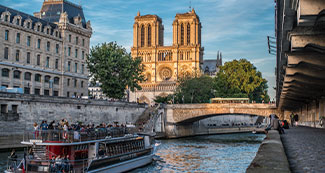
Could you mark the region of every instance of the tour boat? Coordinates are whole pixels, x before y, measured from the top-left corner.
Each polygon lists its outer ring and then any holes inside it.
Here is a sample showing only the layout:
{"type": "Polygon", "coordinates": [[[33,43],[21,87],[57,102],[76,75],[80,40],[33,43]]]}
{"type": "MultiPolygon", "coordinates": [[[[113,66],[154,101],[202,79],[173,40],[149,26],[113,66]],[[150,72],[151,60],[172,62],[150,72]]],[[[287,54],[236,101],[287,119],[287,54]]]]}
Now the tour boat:
{"type": "Polygon", "coordinates": [[[154,139],[152,134],[127,134],[121,133],[119,129],[107,130],[100,131],[100,129],[92,132],[64,131],[45,131],[29,133],[31,132],[25,132],[24,139],[21,143],[28,146],[27,147],[28,154],[24,154],[24,158],[20,162],[15,159],[10,159],[6,173],[17,172],[87,172],[91,173],[96,172],[125,172],[148,164],[152,162],[154,154],[154,139]]]}

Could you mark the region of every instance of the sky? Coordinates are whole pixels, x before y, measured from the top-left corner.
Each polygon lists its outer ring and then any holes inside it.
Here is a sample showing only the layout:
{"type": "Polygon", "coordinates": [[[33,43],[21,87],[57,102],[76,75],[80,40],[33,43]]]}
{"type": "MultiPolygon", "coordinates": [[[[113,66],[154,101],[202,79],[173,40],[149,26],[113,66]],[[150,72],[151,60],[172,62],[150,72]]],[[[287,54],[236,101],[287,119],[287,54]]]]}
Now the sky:
{"type": "MultiPolygon", "coordinates": [[[[267,36],[274,36],[275,32],[274,25],[274,0],[69,0],[72,2],[82,5],[86,19],[91,21],[93,32],[91,40],[91,47],[100,43],[114,41],[123,46],[129,51],[133,43],[133,28],[134,18],[139,10],[141,15],[150,14],[155,14],[162,18],[164,27],[164,45],[168,46],[172,44],[172,23],[177,13],[184,13],[189,11],[190,7],[194,8],[201,21],[202,27],[202,45],[204,48],[204,59],[217,59],[217,51],[221,51],[223,55],[223,62],[244,58],[253,63],[262,74],[262,76],[268,80],[269,94],[272,100],[275,96],[275,70],[276,56],[268,54],[267,41],[267,36]]],[[[4,5],[29,14],[40,11],[43,0],[0,0],[0,4],[4,5]]]]}

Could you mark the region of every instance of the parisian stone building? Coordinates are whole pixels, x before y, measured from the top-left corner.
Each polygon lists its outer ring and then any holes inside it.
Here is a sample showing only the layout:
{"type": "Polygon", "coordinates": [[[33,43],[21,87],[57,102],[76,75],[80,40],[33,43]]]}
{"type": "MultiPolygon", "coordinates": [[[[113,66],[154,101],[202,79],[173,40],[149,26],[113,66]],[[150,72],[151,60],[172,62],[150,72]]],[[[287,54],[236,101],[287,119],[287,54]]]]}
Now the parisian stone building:
{"type": "Polygon", "coordinates": [[[88,73],[85,62],[89,49],[89,44],[92,31],[90,21],[86,22],[82,7],[65,0],[45,0],[40,11],[35,13],[34,16],[0,5],[0,69],[1,75],[0,82],[0,86],[8,88],[22,88],[25,94],[29,94],[70,97],[74,96],[79,97],[84,95],[88,95],[88,73]]]}
{"type": "Polygon", "coordinates": [[[141,83],[142,89],[141,91],[137,91],[129,93],[129,100],[132,101],[144,102],[150,104],[152,104],[156,96],[165,96],[174,92],[176,88],[176,81],[181,77],[188,75],[192,75],[196,73],[201,73],[201,68],[203,64],[203,53],[204,49],[201,45],[201,23],[199,17],[194,10],[181,14],[176,14],[173,24],[173,44],[170,46],[164,46],[164,27],[162,23],[162,19],[156,15],[142,15],[142,17],[138,11],[133,27],[133,46],[131,50],[132,57],[140,57],[142,58],[145,69],[146,82],[141,83]]]}

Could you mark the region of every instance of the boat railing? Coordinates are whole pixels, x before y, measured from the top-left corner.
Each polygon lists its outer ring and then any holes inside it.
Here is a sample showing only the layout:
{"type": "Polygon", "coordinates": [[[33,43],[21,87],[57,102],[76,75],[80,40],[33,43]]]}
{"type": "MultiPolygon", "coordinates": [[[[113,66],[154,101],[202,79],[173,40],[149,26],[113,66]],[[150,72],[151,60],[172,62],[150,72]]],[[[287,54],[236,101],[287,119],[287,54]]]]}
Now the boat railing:
{"type": "Polygon", "coordinates": [[[114,138],[115,137],[122,137],[129,133],[129,131],[133,131],[125,127],[121,128],[118,127],[114,128],[102,128],[90,130],[81,131],[71,130],[66,131],[64,130],[46,130],[30,131],[26,131],[24,132],[23,141],[26,142],[38,143],[49,142],[67,143],[80,142],[95,140],[104,139],[110,137],[114,138]]]}
{"type": "Polygon", "coordinates": [[[27,158],[25,164],[27,168],[27,170],[31,171],[40,172],[69,172],[73,170],[74,171],[80,172],[84,172],[88,167],[89,160],[87,159],[70,160],[60,159],[47,160],[31,159],[27,158]]]}

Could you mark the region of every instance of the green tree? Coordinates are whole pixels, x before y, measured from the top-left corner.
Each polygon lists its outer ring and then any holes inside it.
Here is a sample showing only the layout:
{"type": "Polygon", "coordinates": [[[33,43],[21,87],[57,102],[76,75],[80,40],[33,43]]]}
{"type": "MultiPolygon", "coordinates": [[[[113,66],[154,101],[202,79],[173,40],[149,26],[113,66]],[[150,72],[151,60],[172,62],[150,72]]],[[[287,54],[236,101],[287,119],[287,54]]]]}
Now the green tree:
{"type": "Polygon", "coordinates": [[[256,67],[247,60],[245,59],[238,60],[234,60],[230,62],[226,62],[220,69],[215,80],[216,97],[249,97],[250,100],[258,102],[262,102],[263,99],[266,102],[270,101],[267,92],[267,80],[263,78],[261,72],[257,71],[256,67]]]}
{"type": "Polygon", "coordinates": [[[176,90],[174,97],[176,103],[208,103],[211,97],[212,99],[213,95],[213,80],[210,76],[202,75],[204,76],[195,77],[191,77],[189,76],[185,78],[183,78],[179,81],[179,85],[176,90]]]}
{"type": "Polygon", "coordinates": [[[159,96],[155,97],[154,101],[157,103],[164,103],[165,104],[172,103],[173,97],[173,96],[171,93],[170,95],[164,96],[159,96]]]}
{"type": "Polygon", "coordinates": [[[116,42],[112,42],[108,43],[104,43],[91,48],[90,53],[87,57],[87,63],[90,74],[92,84],[93,83],[99,82],[104,94],[111,98],[120,99],[125,96],[125,91],[128,86],[131,91],[133,91],[136,89],[140,90],[142,89],[139,83],[144,81],[145,78],[143,74],[144,68],[141,62],[142,62],[140,58],[133,59],[130,54],[126,52],[124,48],[116,44],[116,42]]]}

